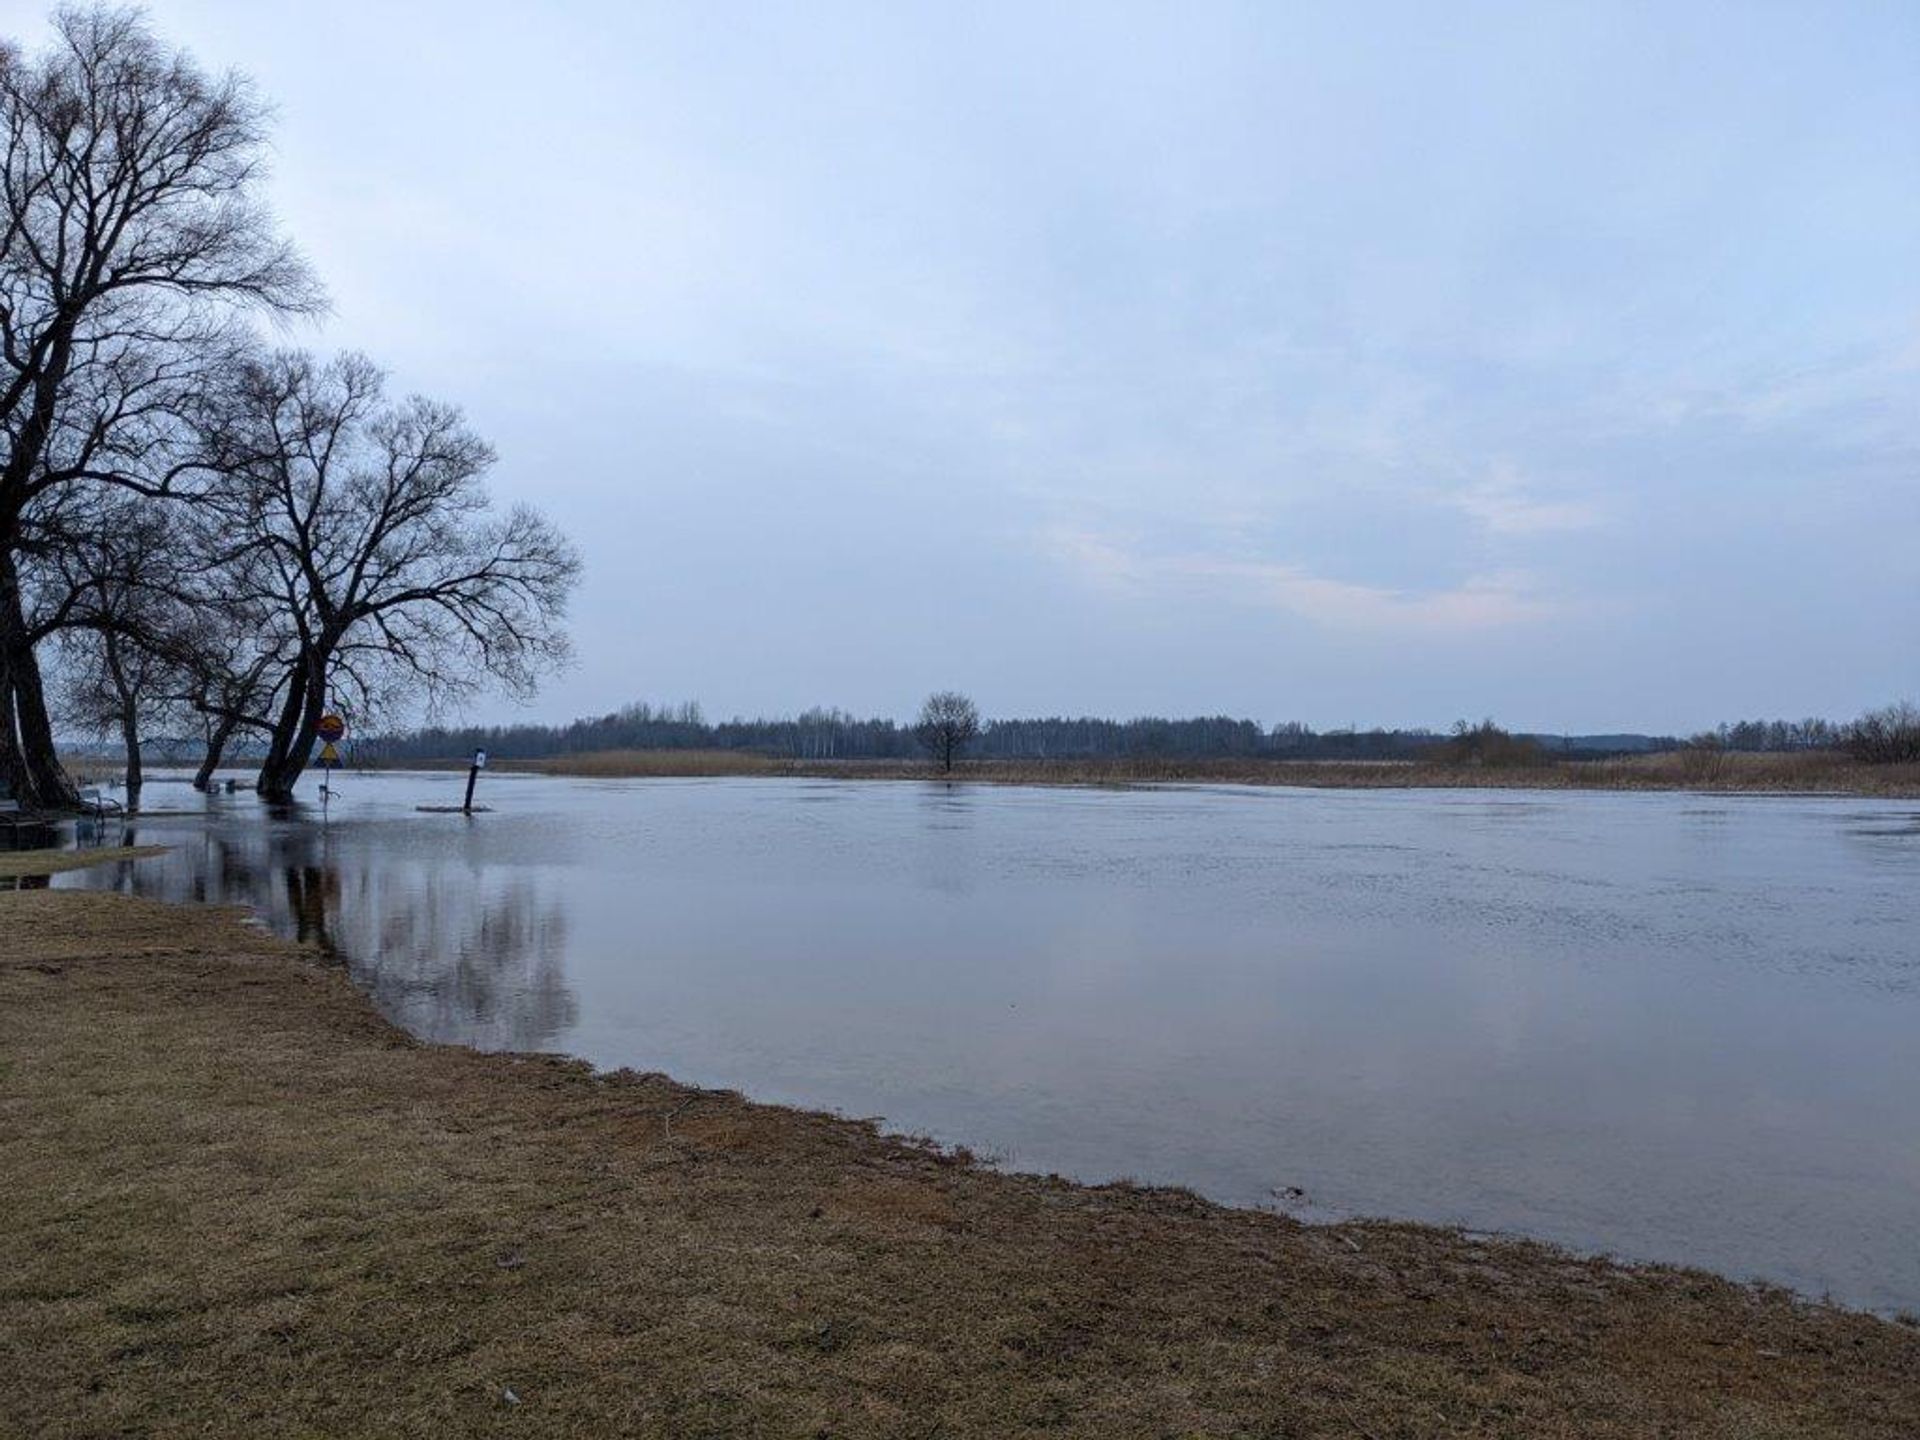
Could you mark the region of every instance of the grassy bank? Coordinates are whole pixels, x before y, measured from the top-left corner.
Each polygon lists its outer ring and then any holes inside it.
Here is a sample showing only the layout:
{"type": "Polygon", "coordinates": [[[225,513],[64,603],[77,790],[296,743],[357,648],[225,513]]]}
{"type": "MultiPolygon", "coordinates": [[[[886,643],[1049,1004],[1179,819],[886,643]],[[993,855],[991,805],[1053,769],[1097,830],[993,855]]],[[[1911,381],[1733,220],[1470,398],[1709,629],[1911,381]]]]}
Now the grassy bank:
{"type": "MultiPolygon", "coordinates": [[[[1725,753],[1686,751],[1603,760],[1555,761],[1535,765],[1485,766],[1431,762],[1296,761],[1242,758],[1192,759],[1141,757],[1106,760],[977,760],[961,762],[954,778],[1012,784],[1115,785],[1188,782],[1339,788],[1533,788],[1583,790],[1692,790],[1723,793],[1798,793],[1920,798],[1920,765],[1866,765],[1835,753],[1725,753]]],[[[502,769],[603,778],[749,775],[865,779],[924,779],[936,774],[927,763],[907,761],[799,761],[733,751],[627,750],[585,753],[538,760],[499,762],[502,769]]]]}
{"type": "Polygon", "coordinates": [[[569,1062],[417,1045],[381,1021],[337,972],[213,909],[181,909],[110,895],[40,890],[0,899],[0,1434],[868,1436],[1513,1436],[1909,1437],[1920,1432],[1920,1332],[1688,1272],[1622,1268],[1537,1247],[1400,1224],[1315,1228],[1166,1193],[1005,1176],[818,1114],[760,1106],[651,1075],[596,1076],[569,1062]]]}
{"type": "Polygon", "coordinates": [[[112,846],[81,850],[47,849],[0,852],[0,879],[15,880],[40,878],[94,866],[147,858],[165,853],[165,846],[112,846]]]}

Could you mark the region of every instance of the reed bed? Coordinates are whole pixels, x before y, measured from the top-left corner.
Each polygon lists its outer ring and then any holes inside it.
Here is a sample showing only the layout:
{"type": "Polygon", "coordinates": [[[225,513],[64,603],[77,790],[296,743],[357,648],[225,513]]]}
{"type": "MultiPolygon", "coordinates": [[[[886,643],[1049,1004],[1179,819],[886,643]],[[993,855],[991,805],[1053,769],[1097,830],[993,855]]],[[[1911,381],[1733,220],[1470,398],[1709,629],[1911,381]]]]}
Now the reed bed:
{"type": "Polygon", "coordinates": [[[1158,783],[1207,783],[1342,788],[1511,788],[1585,790],[1689,790],[1731,793],[1797,793],[1920,798],[1920,764],[1869,765],[1835,752],[1741,753],[1692,750],[1594,760],[1547,759],[1531,764],[1483,765],[1437,761],[1298,761],[1257,757],[1189,758],[1141,756],[1106,759],[962,760],[949,777],[917,760],[796,760],[735,751],[689,750],[629,750],[586,753],[504,765],[548,774],[604,777],[779,775],[850,779],[948,779],[1026,785],[1121,786],[1158,783]]]}
{"type": "Polygon", "coordinates": [[[513,760],[502,762],[501,768],[526,772],[596,778],[693,777],[781,774],[782,763],[755,752],[710,749],[603,750],[534,760],[513,760]]]}

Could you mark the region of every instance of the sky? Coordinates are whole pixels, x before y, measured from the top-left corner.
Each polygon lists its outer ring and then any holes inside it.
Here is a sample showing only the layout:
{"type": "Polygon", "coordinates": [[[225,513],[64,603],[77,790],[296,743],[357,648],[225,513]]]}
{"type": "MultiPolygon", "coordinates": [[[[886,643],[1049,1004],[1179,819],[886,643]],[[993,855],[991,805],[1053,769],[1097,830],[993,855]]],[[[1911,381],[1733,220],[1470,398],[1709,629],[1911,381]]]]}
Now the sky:
{"type": "MultiPolygon", "coordinates": [[[[1731,717],[1848,715],[1920,689],[1920,11],[1913,3],[1101,4],[285,4],[259,0],[154,0],[155,25],[209,66],[247,71],[278,110],[270,200],[331,291],[332,314],[290,342],[367,351],[407,390],[455,401],[499,451],[495,493],[545,509],[583,550],[573,664],[528,707],[483,698],[471,718],[560,720],[637,700],[700,700],[711,718],[824,705],[905,717],[930,689],[961,688],[991,715],[1224,713],[1323,726],[1434,725],[1485,715],[1531,730],[1687,732],[1731,717]]],[[[0,0],[5,34],[42,35],[45,7],[0,0]]]]}

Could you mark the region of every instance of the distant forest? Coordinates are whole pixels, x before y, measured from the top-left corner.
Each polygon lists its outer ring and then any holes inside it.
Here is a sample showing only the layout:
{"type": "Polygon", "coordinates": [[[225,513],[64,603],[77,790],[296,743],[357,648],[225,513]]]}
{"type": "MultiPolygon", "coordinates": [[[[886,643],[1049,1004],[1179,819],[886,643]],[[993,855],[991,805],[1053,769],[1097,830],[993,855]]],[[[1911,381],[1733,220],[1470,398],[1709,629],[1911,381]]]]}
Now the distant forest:
{"type": "MultiPolygon", "coordinates": [[[[636,702],[612,713],[559,725],[431,727],[400,735],[371,738],[356,747],[356,760],[391,762],[460,758],[479,748],[500,759],[532,759],[610,750],[691,749],[741,751],[807,760],[920,758],[923,752],[911,724],[880,718],[861,718],[837,709],[815,708],[793,717],[708,721],[697,702],[665,707],[636,702]]],[[[1144,717],[1126,720],[1060,717],[988,720],[966,752],[979,759],[1076,759],[1137,757],[1266,757],[1278,759],[1407,759],[1422,755],[1449,737],[1428,729],[1316,730],[1295,721],[1266,727],[1253,720],[1216,716],[1179,719],[1144,717]]],[[[1533,736],[1546,751],[1595,757],[1676,748],[1677,739],[1634,734],[1533,736]]],[[[1776,732],[1762,723],[1758,734],[1763,740],[1776,732]]],[[[1746,739],[1750,726],[1727,728],[1746,739]]]]}

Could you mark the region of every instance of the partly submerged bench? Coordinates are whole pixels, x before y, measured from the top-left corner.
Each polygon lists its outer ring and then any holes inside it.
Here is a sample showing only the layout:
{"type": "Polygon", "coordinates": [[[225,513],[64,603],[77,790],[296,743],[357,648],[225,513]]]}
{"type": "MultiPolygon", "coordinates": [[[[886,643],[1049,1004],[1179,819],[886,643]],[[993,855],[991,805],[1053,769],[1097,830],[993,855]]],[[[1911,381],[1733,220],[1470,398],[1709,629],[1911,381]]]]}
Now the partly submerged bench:
{"type": "Polygon", "coordinates": [[[111,814],[124,813],[124,807],[121,802],[106,794],[99,786],[81,788],[78,796],[81,810],[98,818],[111,814]]]}

